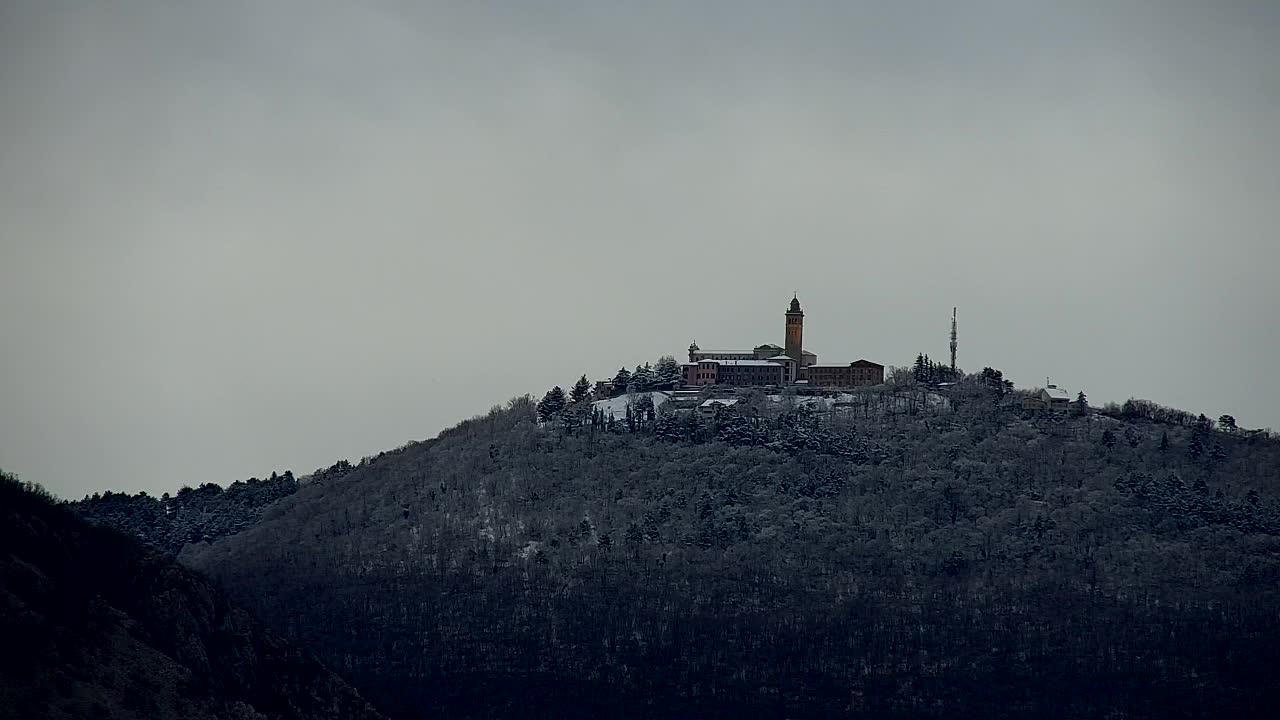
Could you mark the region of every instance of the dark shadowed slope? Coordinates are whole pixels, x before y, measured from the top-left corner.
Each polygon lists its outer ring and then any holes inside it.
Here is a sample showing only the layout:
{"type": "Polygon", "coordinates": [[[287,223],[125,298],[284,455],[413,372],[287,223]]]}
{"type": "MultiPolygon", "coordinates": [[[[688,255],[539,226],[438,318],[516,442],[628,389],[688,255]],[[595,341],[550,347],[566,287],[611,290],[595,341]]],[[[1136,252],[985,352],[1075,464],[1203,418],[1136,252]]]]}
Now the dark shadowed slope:
{"type": "Polygon", "coordinates": [[[109,529],[91,526],[43,494],[4,476],[0,488],[0,718],[165,718],[237,720],[351,718],[374,720],[380,717],[353,689],[308,656],[234,606],[211,583],[134,540],[109,529]]]}
{"type": "Polygon", "coordinates": [[[954,410],[844,419],[767,406],[705,420],[661,415],[607,431],[574,421],[538,426],[528,400],[361,465],[339,479],[306,487],[268,508],[258,524],[212,545],[188,546],[183,559],[210,572],[274,627],[317,654],[396,718],[445,713],[458,717],[1134,717],[1258,716],[1280,700],[1275,681],[1279,642],[1280,515],[1276,508],[1280,445],[1272,440],[1138,418],[1030,415],[998,405],[999,397],[975,386],[952,395],[954,410]]]}

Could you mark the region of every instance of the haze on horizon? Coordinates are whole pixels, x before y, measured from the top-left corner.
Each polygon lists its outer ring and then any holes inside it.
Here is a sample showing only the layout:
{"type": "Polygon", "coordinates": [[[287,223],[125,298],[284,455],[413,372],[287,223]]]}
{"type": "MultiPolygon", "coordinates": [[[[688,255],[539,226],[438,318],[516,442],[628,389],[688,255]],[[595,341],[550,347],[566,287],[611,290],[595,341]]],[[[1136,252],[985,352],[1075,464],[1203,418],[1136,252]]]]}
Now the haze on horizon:
{"type": "Polygon", "coordinates": [[[794,289],[806,308],[806,346],[827,363],[864,358],[901,366],[922,352],[945,358],[950,309],[959,306],[961,367],[997,366],[1021,387],[1053,381],[1098,403],[1136,396],[1214,417],[1231,412],[1243,427],[1280,427],[1276,274],[1280,255],[1280,6],[1267,2],[714,3],[583,3],[227,2],[178,5],[152,0],[91,4],[18,0],[0,8],[0,467],[68,498],[106,489],[158,492],[292,469],[298,474],[426,437],[508,398],[682,352],[686,345],[741,347],[781,341],[783,313],[794,289]]]}

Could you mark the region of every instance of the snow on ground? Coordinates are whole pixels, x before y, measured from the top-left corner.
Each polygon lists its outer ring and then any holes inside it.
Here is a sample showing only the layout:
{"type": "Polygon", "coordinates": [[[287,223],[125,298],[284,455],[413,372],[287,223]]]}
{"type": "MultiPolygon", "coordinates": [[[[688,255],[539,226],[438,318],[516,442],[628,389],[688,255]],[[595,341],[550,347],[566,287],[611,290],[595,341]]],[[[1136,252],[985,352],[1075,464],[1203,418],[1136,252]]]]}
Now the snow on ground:
{"type": "Polygon", "coordinates": [[[527,560],[539,550],[542,543],[538,541],[529,540],[517,552],[520,558],[527,560]]]}
{"type": "MultiPolygon", "coordinates": [[[[918,396],[889,393],[869,392],[867,393],[840,393],[832,397],[810,396],[799,396],[790,398],[796,408],[804,408],[818,412],[829,412],[844,406],[860,409],[866,406],[872,410],[901,412],[909,409],[913,402],[919,402],[918,396]]],[[[950,405],[949,398],[939,394],[930,392],[924,395],[923,403],[926,407],[936,409],[948,409],[950,405]]],[[[768,395],[768,399],[774,403],[784,402],[784,395],[768,395]]]]}
{"type": "Polygon", "coordinates": [[[655,410],[670,399],[669,394],[659,391],[652,391],[625,395],[593,402],[593,408],[601,411],[606,418],[612,417],[620,421],[626,418],[626,408],[644,395],[649,395],[652,399],[655,410]]]}

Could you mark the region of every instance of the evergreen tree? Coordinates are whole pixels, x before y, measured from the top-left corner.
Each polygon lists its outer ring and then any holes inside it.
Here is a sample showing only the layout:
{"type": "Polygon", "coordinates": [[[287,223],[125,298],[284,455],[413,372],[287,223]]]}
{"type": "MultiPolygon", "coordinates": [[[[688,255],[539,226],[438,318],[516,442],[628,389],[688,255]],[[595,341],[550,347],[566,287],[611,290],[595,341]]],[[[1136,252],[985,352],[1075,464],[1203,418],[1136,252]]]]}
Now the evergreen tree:
{"type": "Polygon", "coordinates": [[[632,374],[623,366],[614,377],[612,383],[612,394],[615,396],[625,393],[628,387],[631,383],[632,374]]]}
{"type": "Polygon", "coordinates": [[[673,355],[665,355],[659,358],[655,371],[655,381],[658,386],[665,389],[678,386],[682,380],[682,372],[681,367],[673,355]]]}
{"type": "Polygon", "coordinates": [[[1137,448],[1141,441],[1141,437],[1132,427],[1126,426],[1123,433],[1126,441],[1131,448],[1137,448]]]}
{"type": "Polygon", "coordinates": [[[1223,430],[1230,431],[1235,431],[1237,428],[1236,420],[1232,415],[1226,414],[1222,414],[1218,420],[1218,424],[1223,430]]]}
{"type": "Polygon", "coordinates": [[[980,374],[981,381],[984,386],[1002,396],[1013,389],[1013,382],[1004,379],[1002,371],[989,367],[984,367],[980,374]]]}
{"type": "Polygon", "coordinates": [[[562,412],[566,404],[566,399],[564,391],[557,385],[547,392],[537,406],[537,411],[540,421],[547,422],[554,418],[562,412]]]}
{"type": "Polygon", "coordinates": [[[685,438],[682,429],[680,421],[677,415],[670,413],[661,413],[658,417],[654,425],[654,433],[655,437],[668,442],[677,442],[685,438]]]}
{"type": "Polygon", "coordinates": [[[1082,416],[1088,414],[1089,408],[1086,394],[1082,391],[1080,391],[1077,396],[1075,409],[1077,414],[1082,416]]]}
{"type": "Polygon", "coordinates": [[[661,537],[658,527],[657,521],[652,512],[646,512],[643,518],[643,531],[644,539],[648,542],[654,544],[658,543],[661,537]]]}
{"type": "Polygon", "coordinates": [[[1109,428],[1102,433],[1101,442],[1109,452],[1113,448],[1116,443],[1116,438],[1109,428]]]}
{"type": "Polygon", "coordinates": [[[626,541],[629,545],[638,546],[644,542],[644,534],[639,524],[632,522],[628,527],[625,536],[626,541]]]}
{"type": "Polygon", "coordinates": [[[1199,460],[1203,455],[1205,451],[1204,444],[1199,432],[1195,432],[1187,448],[1188,456],[1194,461],[1199,460]]]}
{"type": "Polygon", "coordinates": [[[926,365],[925,356],[922,354],[918,354],[914,366],[914,379],[919,383],[925,382],[927,377],[926,372],[926,365]]]}
{"type": "Polygon", "coordinates": [[[579,412],[580,406],[572,406],[563,409],[558,415],[561,421],[562,427],[566,435],[573,435],[575,430],[582,425],[582,419],[579,412]]]}
{"type": "Polygon", "coordinates": [[[653,426],[655,419],[655,409],[652,395],[644,394],[635,398],[631,405],[637,423],[645,423],[649,427],[653,426]]]}
{"type": "Polygon", "coordinates": [[[1162,432],[1161,440],[1159,446],[1159,450],[1163,453],[1167,451],[1169,447],[1169,440],[1168,436],[1167,431],[1162,432]]]}
{"type": "Polygon", "coordinates": [[[590,399],[591,391],[591,385],[584,373],[574,385],[570,393],[570,400],[575,405],[582,404],[590,399]]]}
{"type": "Polygon", "coordinates": [[[631,381],[628,387],[628,392],[644,392],[650,390],[654,382],[654,377],[651,369],[647,363],[643,366],[637,365],[631,377],[631,381]]]}

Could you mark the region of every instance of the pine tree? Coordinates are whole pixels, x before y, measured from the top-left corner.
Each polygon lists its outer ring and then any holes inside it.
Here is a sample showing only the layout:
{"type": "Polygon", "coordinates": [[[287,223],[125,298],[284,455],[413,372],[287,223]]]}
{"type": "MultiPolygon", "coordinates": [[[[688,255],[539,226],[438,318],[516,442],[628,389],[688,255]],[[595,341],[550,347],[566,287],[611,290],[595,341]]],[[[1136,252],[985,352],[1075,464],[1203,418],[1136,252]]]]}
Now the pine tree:
{"type": "Polygon", "coordinates": [[[684,439],[680,421],[676,415],[668,413],[660,415],[654,425],[654,435],[659,439],[669,442],[677,442],[684,439]]]}
{"type": "Polygon", "coordinates": [[[570,393],[570,400],[575,405],[581,404],[589,400],[591,393],[591,385],[584,373],[574,385],[570,393]]]}
{"type": "Polygon", "coordinates": [[[1124,430],[1124,436],[1126,441],[1131,448],[1137,448],[1141,441],[1141,437],[1132,427],[1126,426],[1124,430]]]}
{"type": "Polygon", "coordinates": [[[671,388],[676,386],[682,381],[682,374],[681,367],[674,356],[664,355],[658,361],[655,372],[655,380],[658,385],[663,388],[671,388]]]}
{"type": "Polygon", "coordinates": [[[1159,445],[1159,449],[1162,453],[1166,452],[1169,448],[1169,440],[1168,436],[1167,431],[1162,432],[1161,440],[1159,445]]]}
{"type": "Polygon", "coordinates": [[[918,354],[914,366],[914,378],[918,383],[922,383],[926,381],[926,371],[925,358],[923,354],[918,354]]]}
{"type": "Polygon", "coordinates": [[[1080,391],[1077,396],[1075,409],[1078,415],[1088,415],[1089,407],[1086,394],[1082,391],[1080,391]]]}
{"type": "Polygon", "coordinates": [[[554,418],[562,412],[566,404],[566,399],[564,391],[557,385],[547,392],[537,406],[537,411],[540,421],[547,422],[554,418]]]}
{"type": "Polygon", "coordinates": [[[654,378],[651,370],[647,364],[644,366],[637,365],[631,377],[631,381],[628,387],[628,392],[643,392],[649,390],[653,383],[654,378]]]}

